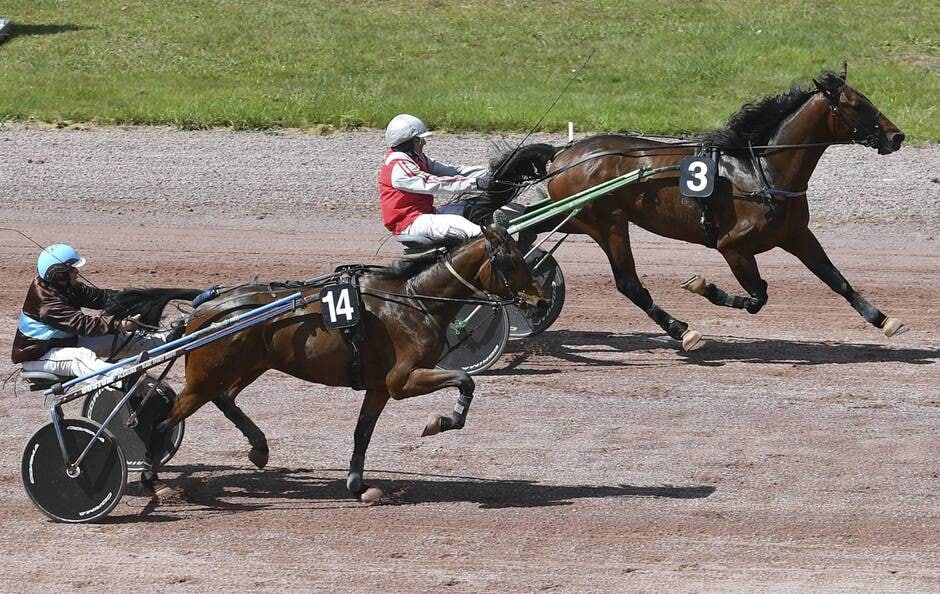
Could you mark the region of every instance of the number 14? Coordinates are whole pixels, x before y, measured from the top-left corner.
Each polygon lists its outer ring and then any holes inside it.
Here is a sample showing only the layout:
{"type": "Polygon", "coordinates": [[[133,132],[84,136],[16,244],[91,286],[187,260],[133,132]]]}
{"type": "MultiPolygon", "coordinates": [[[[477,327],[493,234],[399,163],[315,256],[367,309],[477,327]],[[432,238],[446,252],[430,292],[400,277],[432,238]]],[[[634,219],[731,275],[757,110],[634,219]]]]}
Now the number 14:
{"type": "Polygon", "coordinates": [[[337,315],[343,315],[347,321],[352,321],[354,314],[354,310],[351,304],[348,289],[343,289],[340,294],[334,305],[334,293],[328,292],[322,297],[322,301],[327,304],[327,308],[331,322],[335,323],[338,320],[337,315]]]}

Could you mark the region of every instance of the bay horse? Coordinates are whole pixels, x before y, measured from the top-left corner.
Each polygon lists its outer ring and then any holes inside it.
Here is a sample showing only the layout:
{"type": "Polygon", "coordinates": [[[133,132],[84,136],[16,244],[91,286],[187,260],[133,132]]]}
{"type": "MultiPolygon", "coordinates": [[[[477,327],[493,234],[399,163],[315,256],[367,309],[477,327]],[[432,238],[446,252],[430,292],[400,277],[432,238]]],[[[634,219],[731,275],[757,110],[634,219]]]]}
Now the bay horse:
{"type": "MultiPolygon", "coordinates": [[[[714,193],[706,200],[684,197],[680,192],[675,173],[661,173],[641,182],[624,186],[589,204],[559,230],[564,233],[588,234],[607,254],[619,292],[627,297],[688,351],[702,346],[702,335],[658,306],[638,278],[630,243],[629,222],[662,236],[717,248],[748,296],[731,295],[697,275],[679,285],[719,305],[757,313],[768,300],[767,283],[761,278],[755,256],[778,246],[791,253],[834,291],[845,298],[864,319],[891,337],[909,329],[901,320],[887,316],[862,297],[835,267],[808,226],[809,214],[806,192],[812,173],[828,145],[856,143],[873,148],[883,155],[899,150],[906,136],[863,95],[847,84],[844,73],[823,72],[812,88],[791,87],[790,91],[745,105],[721,129],[704,134],[693,143],[667,143],[622,134],[606,134],[589,137],[564,148],[557,148],[548,168],[548,195],[554,202],[638,168],[673,166],[699,148],[720,150],[714,193]]],[[[562,221],[560,217],[534,228],[537,233],[549,230],[562,221]]]]}
{"type": "MultiPolygon", "coordinates": [[[[540,285],[534,281],[520,251],[504,229],[494,226],[483,229],[483,236],[401,261],[390,267],[363,267],[358,280],[363,313],[357,330],[361,333],[358,378],[352,348],[340,329],[326,330],[319,300],[315,297],[303,308],[286,313],[189,352],[186,359],[184,386],[166,419],[157,425],[151,439],[147,460],[157,461],[161,459],[162,434],[212,400],[251,442],[250,460],[261,468],[268,462],[268,446],[264,434],[234,403],[235,396],[268,370],[277,370],[306,381],[332,386],[353,386],[366,389],[353,438],[354,446],[347,479],[348,492],[365,503],[377,500],[383,493],[363,482],[365,455],[377,420],[389,399],[399,400],[429,393],[448,387],[456,387],[460,393],[452,414],[431,414],[421,436],[463,428],[474,393],[475,383],[468,373],[434,368],[445,346],[447,328],[464,304],[475,299],[487,307],[514,300],[522,307],[547,308],[540,285]]],[[[215,321],[270,302],[296,290],[305,295],[320,295],[321,285],[273,290],[271,285],[254,284],[233,289],[197,307],[185,325],[189,334],[215,321]]],[[[158,483],[157,464],[151,462],[151,469],[140,476],[145,487],[157,494],[166,487],[158,483]]]]}

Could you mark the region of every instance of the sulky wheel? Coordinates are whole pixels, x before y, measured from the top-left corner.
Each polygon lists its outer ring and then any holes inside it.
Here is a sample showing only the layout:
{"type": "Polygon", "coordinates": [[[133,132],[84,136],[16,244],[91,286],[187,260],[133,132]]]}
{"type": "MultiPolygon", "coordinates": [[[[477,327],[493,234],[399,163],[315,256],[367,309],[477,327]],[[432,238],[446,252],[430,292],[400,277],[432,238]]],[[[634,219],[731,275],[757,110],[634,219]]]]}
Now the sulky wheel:
{"type": "MultiPolygon", "coordinates": [[[[38,430],[27,443],[22,458],[21,473],[26,492],[35,504],[44,514],[57,521],[76,523],[91,522],[104,517],[118,504],[126,488],[127,468],[122,449],[107,431],[103,432],[74,472],[68,473],[54,424],[50,422],[38,430]]],[[[99,429],[99,423],[86,419],[61,419],[60,425],[67,455],[71,461],[78,457],[99,429]]]]}
{"type": "Polygon", "coordinates": [[[536,335],[548,328],[559,316],[565,301],[565,284],[563,275],[560,267],[552,255],[548,255],[543,250],[537,249],[525,259],[530,266],[538,265],[532,276],[542,287],[545,297],[549,302],[549,307],[545,314],[538,318],[533,318],[524,314],[518,307],[511,305],[506,307],[509,318],[511,338],[521,338],[536,335]]]}
{"type": "Polygon", "coordinates": [[[506,309],[502,307],[497,308],[468,304],[463,306],[447,330],[447,345],[437,367],[452,370],[461,369],[472,375],[484,371],[496,362],[506,346],[509,336],[509,322],[506,309]]]}
{"type": "MultiPolygon", "coordinates": [[[[166,418],[170,407],[177,397],[174,391],[166,384],[147,377],[129,402],[130,408],[126,404],[110,422],[107,428],[120,445],[125,455],[128,469],[132,471],[144,470],[146,447],[154,424],[166,418]],[[136,424],[131,428],[127,423],[131,410],[138,410],[142,397],[156,383],[156,392],[148,400],[143,410],[138,413],[136,424]]],[[[83,403],[82,416],[102,424],[124,395],[121,391],[105,388],[88,396],[83,403]]],[[[184,424],[181,420],[168,434],[164,443],[164,454],[161,460],[161,464],[168,462],[180,447],[184,433],[184,424]]]]}

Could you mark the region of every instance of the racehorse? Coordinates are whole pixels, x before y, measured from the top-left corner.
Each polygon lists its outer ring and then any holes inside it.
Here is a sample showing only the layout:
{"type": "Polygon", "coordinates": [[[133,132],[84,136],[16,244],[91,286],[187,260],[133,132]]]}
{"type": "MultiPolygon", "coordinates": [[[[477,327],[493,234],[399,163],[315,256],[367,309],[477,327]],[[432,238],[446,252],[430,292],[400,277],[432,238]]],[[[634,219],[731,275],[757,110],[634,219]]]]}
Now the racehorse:
{"type": "MultiPolygon", "coordinates": [[[[452,414],[430,415],[422,436],[463,428],[474,393],[474,381],[466,372],[434,369],[445,345],[446,330],[463,304],[474,300],[488,307],[515,301],[522,307],[547,308],[540,285],[534,282],[519,250],[504,229],[495,226],[485,229],[482,237],[456,243],[388,267],[363,267],[358,281],[363,312],[357,329],[361,337],[358,364],[354,348],[340,330],[326,330],[320,302],[315,296],[305,308],[286,313],[189,352],[186,359],[185,385],[167,417],[153,432],[147,459],[160,461],[164,433],[212,399],[252,443],[249,459],[261,468],[268,462],[268,444],[262,431],[234,404],[234,398],[266,371],[275,369],[310,382],[333,386],[352,386],[366,389],[354,435],[354,446],[346,485],[352,495],[367,503],[376,500],[382,492],[363,483],[364,459],[378,417],[390,398],[399,400],[433,392],[446,387],[457,387],[460,394],[452,414]]],[[[233,289],[197,307],[186,324],[187,334],[225,317],[276,300],[278,292],[270,286],[254,284],[233,289]]],[[[158,494],[166,487],[158,483],[157,464],[140,476],[143,485],[158,494]]],[[[306,295],[320,295],[321,285],[284,289],[306,295]]]]}
{"type": "MultiPolygon", "coordinates": [[[[866,321],[883,330],[888,337],[906,332],[907,326],[897,318],[887,317],[855,291],[830,260],[810,229],[806,193],[809,180],[825,149],[832,144],[863,144],[885,155],[898,150],[906,136],[863,95],[846,84],[845,70],[839,75],[825,71],[810,89],[794,86],[790,91],[745,105],[721,129],[704,134],[693,143],[671,144],[627,135],[605,134],[590,137],[556,150],[547,173],[549,196],[554,202],[640,167],[674,166],[699,148],[720,150],[714,193],[705,200],[685,197],[680,192],[675,173],[663,172],[641,183],[629,184],[590,203],[559,230],[564,233],[588,234],[607,254],[618,289],[688,351],[703,345],[700,334],[656,305],[638,277],[630,244],[629,222],[659,235],[717,248],[748,296],[731,295],[697,275],[680,285],[718,305],[757,313],[768,300],[767,287],[759,272],[755,256],[778,246],[791,253],[834,291],[843,296],[866,321]]],[[[538,233],[554,228],[561,220],[559,216],[534,228],[538,233]]]]}

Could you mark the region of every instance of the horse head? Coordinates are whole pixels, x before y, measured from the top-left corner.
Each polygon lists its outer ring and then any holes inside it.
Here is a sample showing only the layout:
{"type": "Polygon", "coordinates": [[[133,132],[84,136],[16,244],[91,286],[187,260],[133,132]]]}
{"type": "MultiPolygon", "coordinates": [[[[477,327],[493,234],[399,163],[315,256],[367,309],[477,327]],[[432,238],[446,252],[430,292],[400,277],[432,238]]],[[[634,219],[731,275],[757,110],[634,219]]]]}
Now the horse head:
{"type": "Polygon", "coordinates": [[[491,160],[489,164],[489,170],[494,180],[493,188],[485,192],[482,197],[484,201],[497,207],[507,204],[517,196],[525,188],[527,184],[543,178],[546,174],[548,164],[558,152],[557,148],[549,144],[539,143],[523,145],[505,151],[491,160]]]}
{"type": "Polygon", "coordinates": [[[906,136],[872,104],[870,100],[845,82],[845,71],[840,75],[833,75],[825,78],[823,83],[813,80],[817,89],[828,101],[833,131],[845,139],[877,149],[880,154],[885,155],[899,150],[906,136]]]}
{"type": "Polygon", "coordinates": [[[483,228],[483,241],[488,258],[476,276],[483,289],[502,298],[515,298],[522,309],[532,308],[543,316],[548,306],[541,286],[532,278],[530,269],[514,241],[505,229],[495,225],[483,228]]]}
{"type": "Polygon", "coordinates": [[[131,288],[112,294],[109,298],[103,312],[122,320],[136,315],[138,324],[149,330],[155,330],[159,329],[163,311],[169,302],[175,300],[190,301],[200,294],[201,290],[178,288],[131,288]]]}

